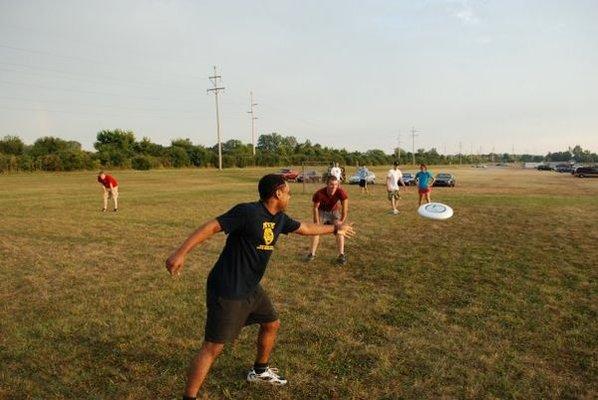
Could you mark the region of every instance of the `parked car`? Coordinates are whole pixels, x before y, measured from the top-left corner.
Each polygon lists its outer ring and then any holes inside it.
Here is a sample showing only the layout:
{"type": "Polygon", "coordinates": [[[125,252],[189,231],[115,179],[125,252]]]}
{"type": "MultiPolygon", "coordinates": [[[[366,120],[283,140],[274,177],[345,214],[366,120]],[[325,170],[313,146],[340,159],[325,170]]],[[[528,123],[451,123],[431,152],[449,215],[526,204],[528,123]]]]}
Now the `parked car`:
{"type": "Polygon", "coordinates": [[[571,172],[572,170],[572,169],[571,165],[567,164],[560,164],[555,167],[555,171],[559,172],[560,173],[571,172]]]}
{"type": "Polygon", "coordinates": [[[321,182],[322,180],[322,174],[314,170],[312,171],[307,171],[304,173],[302,172],[297,176],[296,181],[299,182],[304,182],[304,181],[308,183],[321,182]]]}
{"type": "Polygon", "coordinates": [[[416,184],[415,181],[415,174],[414,174],[410,172],[407,172],[403,173],[403,182],[408,186],[413,186],[416,184]]]}
{"type": "Polygon", "coordinates": [[[550,168],[550,165],[544,164],[540,164],[542,165],[538,165],[537,170],[542,170],[549,171],[553,170],[551,166],[550,168]]]}
{"type": "Polygon", "coordinates": [[[581,167],[583,167],[583,165],[575,164],[571,167],[571,171],[570,171],[572,175],[575,175],[577,169],[581,167]]]}
{"type": "Polygon", "coordinates": [[[365,174],[366,178],[366,182],[369,184],[375,184],[375,181],[376,177],[374,173],[366,169],[366,170],[361,169],[357,171],[357,173],[349,178],[348,181],[349,184],[358,184],[359,182],[362,178],[361,177],[365,174]]]}
{"type": "Polygon", "coordinates": [[[454,187],[455,185],[455,179],[454,175],[447,173],[440,173],[436,175],[435,180],[433,184],[433,186],[439,186],[454,187]]]}
{"type": "Polygon", "coordinates": [[[598,177],[598,166],[594,166],[592,167],[579,167],[575,170],[575,174],[574,175],[581,178],[588,177],[598,177]]]}
{"type": "Polygon", "coordinates": [[[295,181],[297,178],[299,174],[298,172],[291,169],[283,168],[285,169],[281,169],[281,170],[278,174],[282,175],[283,178],[288,181],[295,181]]]}

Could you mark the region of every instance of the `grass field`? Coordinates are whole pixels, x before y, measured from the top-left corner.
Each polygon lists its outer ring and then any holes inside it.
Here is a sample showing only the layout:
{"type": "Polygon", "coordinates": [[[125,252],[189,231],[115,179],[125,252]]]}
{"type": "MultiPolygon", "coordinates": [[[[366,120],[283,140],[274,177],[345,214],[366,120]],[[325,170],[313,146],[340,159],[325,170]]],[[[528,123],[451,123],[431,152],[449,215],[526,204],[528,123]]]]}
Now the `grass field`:
{"type": "MultiPolygon", "coordinates": [[[[334,266],[334,239],[323,237],[316,262],[304,264],[309,239],[295,235],[280,238],[263,283],[276,304],[283,324],[272,361],[290,381],[284,389],[250,385],[243,378],[253,360],[256,327],[246,328],[234,346],[228,346],[210,374],[200,397],[219,399],[586,398],[598,397],[597,371],[598,179],[577,179],[568,174],[508,169],[451,169],[457,176],[457,188],[435,188],[431,198],[452,205],[456,216],[440,223],[418,217],[416,191],[411,187],[400,202],[401,215],[389,215],[384,185],[375,185],[373,196],[361,196],[356,187],[349,187],[351,219],[359,235],[347,243],[348,266],[334,266]]],[[[180,399],[188,362],[201,343],[205,316],[204,281],[226,239],[222,233],[190,254],[181,279],[171,279],[164,267],[164,260],[198,224],[223,212],[236,203],[256,200],[256,181],[266,170],[197,170],[117,171],[121,196],[119,213],[101,213],[101,190],[92,173],[0,175],[0,399],[180,399]]],[[[290,216],[309,220],[311,192],[317,187],[293,184],[290,216]]],[[[380,178],[386,169],[374,169],[380,178]]]]}

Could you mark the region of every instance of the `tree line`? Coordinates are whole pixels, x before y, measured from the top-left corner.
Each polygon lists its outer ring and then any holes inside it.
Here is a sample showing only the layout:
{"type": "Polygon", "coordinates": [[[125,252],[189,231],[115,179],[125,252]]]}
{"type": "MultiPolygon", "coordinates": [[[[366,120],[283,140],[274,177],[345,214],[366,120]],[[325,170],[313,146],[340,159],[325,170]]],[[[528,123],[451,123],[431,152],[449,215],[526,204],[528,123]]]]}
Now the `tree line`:
{"type": "MultiPolygon", "coordinates": [[[[218,145],[210,147],[193,144],[190,139],[174,139],[169,146],[153,143],[147,136],[138,141],[132,131],[117,130],[98,131],[94,145],[95,151],[85,151],[79,142],[66,140],[50,136],[39,138],[31,145],[27,145],[17,136],[4,136],[0,141],[0,172],[27,171],[58,171],[91,170],[106,168],[147,170],[157,168],[214,167],[218,165],[218,145]]],[[[398,147],[392,155],[378,149],[362,152],[326,147],[308,140],[300,142],[294,137],[272,133],[259,136],[254,157],[252,146],[235,139],[222,143],[223,167],[268,166],[266,167],[335,162],[349,166],[364,165],[368,166],[387,165],[397,160],[403,164],[411,163],[414,155],[398,147]]],[[[429,150],[418,149],[415,155],[415,163],[438,164],[454,164],[559,161],[598,162],[598,155],[576,146],[566,151],[549,153],[545,156],[526,154],[498,154],[466,155],[462,154],[450,155],[439,154],[435,148],[429,150]]]]}

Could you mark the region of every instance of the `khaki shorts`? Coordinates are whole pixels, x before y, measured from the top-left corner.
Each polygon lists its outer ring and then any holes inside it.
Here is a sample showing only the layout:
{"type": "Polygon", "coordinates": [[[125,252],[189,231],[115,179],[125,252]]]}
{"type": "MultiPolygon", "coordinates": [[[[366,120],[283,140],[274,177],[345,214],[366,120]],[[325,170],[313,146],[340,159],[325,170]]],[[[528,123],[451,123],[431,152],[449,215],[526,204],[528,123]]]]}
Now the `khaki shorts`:
{"type": "Polygon", "coordinates": [[[110,199],[117,199],[118,197],[118,187],[114,187],[113,189],[106,189],[105,193],[104,191],[104,196],[110,199]]]}
{"type": "Polygon", "coordinates": [[[338,210],[328,211],[319,210],[319,218],[320,224],[331,225],[332,225],[339,221],[341,216],[339,211],[338,210]]]}
{"type": "Polygon", "coordinates": [[[394,190],[392,191],[388,191],[388,199],[390,200],[394,199],[397,200],[401,197],[400,196],[399,190],[394,190]]]}

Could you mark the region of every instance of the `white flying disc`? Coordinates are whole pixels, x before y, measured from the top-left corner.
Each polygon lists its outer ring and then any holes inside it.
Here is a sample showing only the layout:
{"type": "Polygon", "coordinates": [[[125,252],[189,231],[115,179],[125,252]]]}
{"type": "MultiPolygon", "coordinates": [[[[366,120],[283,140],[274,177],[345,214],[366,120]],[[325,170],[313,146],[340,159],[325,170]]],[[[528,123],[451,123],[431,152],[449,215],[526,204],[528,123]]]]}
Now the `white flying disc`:
{"type": "Polygon", "coordinates": [[[423,217],[438,220],[444,220],[450,218],[453,214],[453,209],[449,206],[441,203],[434,202],[421,205],[418,210],[419,215],[423,217]]]}

